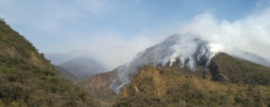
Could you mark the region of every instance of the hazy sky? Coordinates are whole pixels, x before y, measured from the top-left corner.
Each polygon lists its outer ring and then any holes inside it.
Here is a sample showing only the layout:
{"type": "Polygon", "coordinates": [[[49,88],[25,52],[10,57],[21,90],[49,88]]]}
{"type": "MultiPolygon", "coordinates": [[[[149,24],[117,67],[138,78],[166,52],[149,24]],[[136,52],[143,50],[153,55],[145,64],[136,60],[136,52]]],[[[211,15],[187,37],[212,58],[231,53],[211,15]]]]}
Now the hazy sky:
{"type": "Polygon", "coordinates": [[[122,40],[129,40],[137,36],[143,35],[150,38],[155,37],[155,32],[167,32],[171,34],[176,32],[168,32],[168,30],[173,30],[182,23],[198,14],[206,13],[211,13],[219,19],[226,19],[232,21],[249,14],[258,5],[258,1],[254,0],[0,0],[0,17],[4,18],[9,25],[34,44],[41,52],[48,53],[52,53],[67,52],[73,50],[92,50],[90,46],[86,46],[99,44],[94,42],[99,42],[105,45],[116,46],[121,45],[122,40]],[[116,39],[115,36],[120,38],[116,39]],[[113,42],[119,42],[117,43],[111,43],[113,42]]]}
{"type": "Polygon", "coordinates": [[[102,57],[101,53],[104,55],[112,54],[112,56],[123,56],[122,59],[128,58],[132,59],[135,53],[136,53],[163,40],[167,37],[177,32],[181,27],[181,26],[189,21],[197,15],[206,13],[214,16],[218,20],[226,20],[230,22],[243,18],[254,12],[269,6],[269,0],[0,0],[0,17],[5,19],[8,24],[31,42],[38,48],[40,52],[47,53],[64,53],[75,50],[88,50],[98,52],[99,57],[102,57]]]}

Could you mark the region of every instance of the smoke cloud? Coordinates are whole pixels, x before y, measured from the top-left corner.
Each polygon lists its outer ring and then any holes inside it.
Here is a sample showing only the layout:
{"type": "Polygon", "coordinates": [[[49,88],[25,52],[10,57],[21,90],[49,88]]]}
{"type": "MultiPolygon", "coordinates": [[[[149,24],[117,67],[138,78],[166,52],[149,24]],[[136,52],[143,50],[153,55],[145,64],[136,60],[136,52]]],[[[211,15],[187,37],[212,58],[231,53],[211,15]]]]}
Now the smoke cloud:
{"type": "Polygon", "coordinates": [[[202,61],[206,62],[204,66],[207,66],[213,57],[217,55],[219,52],[223,52],[239,58],[257,63],[266,66],[270,67],[270,19],[270,8],[254,13],[243,18],[232,22],[225,20],[219,20],[210,14],[205,14],[199,15],[195,17],[190,21],[185,24],[178,32],[178,34],[171,36],[164,41],[137,54],[133,60],[117,68],[117,74],[118,78],[112,82],[111,88],[117,93],[118,93],[123,89],[125,85],[130,83],[134,75],[138,74],[138,68],[145,65],[149,65],[158,66],[159,64],[163,65],[170,61],[171,65],[176,59],[180,59],[180,67],[187,66],[191,69],[195,69],[194,64],[195,61],[202,61]],[[185,65],[185,63],[188,59],[188,61],[185,65]]]}
{"type": "Polygon", "coordinates": [[[240,56],[238,52],[235,52],[234,47],[244,51],[252,53],[260,56],[265,58],[269,60],[270,58],[270,19],[269,21],[270,13],[270,8],[269,8],[257,13],[255,13],[248,16],[242,19],[232,22],[226,21],[228,20],[224,20],[218,21],[220,20],[215,19],[215,17],[209,14],[205,14],[196,16],[192,21],[184,26],[179,32],[179,33],[183,34],[188,33],[199,34],[201,38],[208,41],[212,43],[218,43],[223,45],[226,46],[225,52],[231,54],[235,55],[240,56]]]}
{"type": "Polygon", "coordinates": [[[139,68],[145,66],[143,65],[163,66],[168,62],[170,63],[170,67],[178,58],[180,61],[180,67],[184,67],[185,65],[191,69],[191,70],[195,70],[196,69],[194,65],[196,61],[204,62],[206,64],[203,66],[207,67],[210,62],[211,59],[215,56],[221,51],[223,50],[223,46],[216,44],[208,43],[210,42],[200,39],[198,35],[187,34],[183,35],[175,34],[166,39],[165,41],[155,46],[149,48],[137,54],[132,61],[121,66],[116,69],[118,78],[112,83],[111,88],[115,90],[116,93],[119,93],[123,88],[126,84],[130,83],[131,79],[137,74],[138,74],[138,70],[139,68]]]}

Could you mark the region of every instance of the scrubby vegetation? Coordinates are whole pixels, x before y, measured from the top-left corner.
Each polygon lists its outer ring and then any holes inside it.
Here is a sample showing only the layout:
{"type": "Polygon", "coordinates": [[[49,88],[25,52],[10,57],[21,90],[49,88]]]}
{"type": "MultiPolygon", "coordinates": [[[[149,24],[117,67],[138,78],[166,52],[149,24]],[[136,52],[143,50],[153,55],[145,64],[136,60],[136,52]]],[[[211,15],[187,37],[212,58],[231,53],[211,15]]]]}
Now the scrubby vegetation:
{"type": "Polygon", "coordinates": [[[84,105],[84,103],[88,103],[90,106],[93,102],[81,88],[75,86],[70,82],[64,79],[57,76],[56,72],[49,69],[43,68],[27,63],[22,59],[15,58],[4,56],[6,57],[0,56],[0,69],[1,73],[0,88],[0,96],[2,104],[6,106],[7,105],[17,104],[20,106],[57,106],[55,105],[64,106],[73,106],[84,105]]]}
{"type": "Polygon", "coordinates": [[[260,65],[247,61],[241,60],[230,56],[226,54],[221,54],[212,60],[212,61],[209,67],[210,70],[212,70],[212,72],[216,72],[221,73],[225,75],[230,79],[231,83],[249,84],[260,85],[270,86],[270,68],[260,65]]]}
{"type": "Polygon", "coordinates": [[[124,90],[118,97],[118,100],[114,106],[117,107],[136,107],[140,106],[155,107],[161,107],[165,106],[172,107],[183,107],[204,106],[206,107],[211,106],[215,107],[219,106],[226,107],[230,106],[241,107],[265,107],[270,106],[270,87],[257,85],[242,85],[236,84],[215,82],[208,80],[194,77],[194,76],[185,75],[179,72],[173,70],[169,71],[162,69],[158,69],[148,66],[141,70],[141,71],[124,90]]]}
{"type": "Polygon", "coordinates": [[[0,106],[11,107],[40,107],[44,106],[55,107],[62,107],[91,106],[95,106],[94,99],[88,96],[90,95],[83,90],[83,89],[76,86],[71,82],[59,77],[57,71],[55,71],[49,61],[45,59],[43,54],[38,53],[38,50],[28,41],[22,36],[18,33],[14,31],[1,19],[0,22],[0,106]]]}
{"type": "Polygon", "coordinates": [[[182,67],[184,68],[179,67],[179,62],[174,63],[171,67],[168,62],[162,69],[167,70],[174,70],[182,73],[182,74],[195,76],[201,78],[203,78],[215,81],[224,82],[222,79],[226,78],[228,79],[227,83],[248,84],[259,85],[270,86],[270,68],[247,61],[236,58],[224,53],[220,53],[219,55],[212,59],[212,60],[209,66],[205,69],[201,66],[198,63],[196,66],[196,70],[194,71],[191,70],[187,67],[182,67]]]}
{"type": "MultiPolygon", "coordinates": [[[[27,40],[17,32],[13,30],[12,29],[10,26],[8,26],[4,20],[5,19],[1,19],[0,24],[0,34],[1,40],[0,38],[1,45],[4,45],[8,47],[14,47],[22,57],[26,58],[30,58],[31,54],[28,51],[38,52],[38,50],[27,40]]],[[[42,56],[40,53],[38,56],[42,57],[42,56]]]]}
{"type": "Polygon", "coordinates": [[[110,89],[111,82],[112,82],[115,76],[114,72],[112,71],[110,72],[108,72],[97,74],[89,78],[76,82],[75,84],[83,88],[91,93],[95,98],[95,99],[99,100],[101,105],[104,107],[110,107],[114,102],[114,100],[117,95],[114,91],[110,89]]]}

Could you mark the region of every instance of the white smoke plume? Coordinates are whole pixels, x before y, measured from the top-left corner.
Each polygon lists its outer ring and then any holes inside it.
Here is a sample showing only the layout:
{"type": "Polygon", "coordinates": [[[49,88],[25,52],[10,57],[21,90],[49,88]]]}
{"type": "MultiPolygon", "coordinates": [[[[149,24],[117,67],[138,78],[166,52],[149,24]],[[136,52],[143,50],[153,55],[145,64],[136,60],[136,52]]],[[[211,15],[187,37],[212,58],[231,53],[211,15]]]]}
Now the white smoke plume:
{"type": "Polygon", "coordinates": [[[205,14],[197,16],[189,23],[184,26],[179,32],[179,33],[183,34],[188,33],[199,34],[201,38],[210,42],[214,43],[218,43],[223,45],[227,47],[226,48],[225,52],[231,54],[239,55],[240,56],[236,51],[235,53],[234,47],[244,51],[252,53],[260,56],[265,58],[269,60],[270,58],[270,49],[269,51],[270,45],[270,8],[269,8],[257,13],[255,13],[248,16],[242,19],[231,22],[224,20],[219,21],[209,14],[205,14]]]}
{"type": "Polygon", "coordinates": [[[194,66],[195,61],[201,61],[206,62],[204,66],[208,66],[210,60],[220,52],[222,52],[223,48],[223,46],[217,44],[213,44],[203,40],[199,38],[199,36],[188,34],[183,35],[175,34],[166,39],[165,41],[155,46],[149,48],[142,52],[137,54],[132,61],[121,66],[116,69],[118,78],[112,83],[111,88],[115,90],[116,93],[119,93],[122,88],[127,84],[130,83],[131,79],[137,74],[138,74],[138,68],[145,66],[143,65],[164,66],[169,61],[171,66],[178,58],[180,61],[180,67],[188,66],[191,70],[195,70],[196,68],[194,66]],[[185,62],[188,61],[187,63],[185,62]]]}
{"type": "Polygon", "coordinates": [[[123,89],[126,84],[129,84],[133,77],[139,72],[138,68],[145,65],[149,65],[158,66],[159,64],[163,65],[170,61],[170,65],[177,60],[175,59],[180,59],[180,66],[182,67],[186,65],[191,69],[195,69],[194,64],[195,61],[205,61],[207,66],[213,57],[217,55],[220,51],[242,59],[247,60],[266,66],[270,67],[270,8],[264,10],[250,15],[241,19],[231,22],[224,20],[218,20],[213,16],[209,14],[204,14],[196,16],[195,18],[186,24],[179,30],[178,34],[171,36],[163,42],[153,47],[149,48],[142,52],[136,55],[132,61],[121,66],[116,69],[118,78],[111,84],[111,88],[117,93],[118,93],[123,89]],[[189,61],[185,64],[186,59],[189,61]]]}

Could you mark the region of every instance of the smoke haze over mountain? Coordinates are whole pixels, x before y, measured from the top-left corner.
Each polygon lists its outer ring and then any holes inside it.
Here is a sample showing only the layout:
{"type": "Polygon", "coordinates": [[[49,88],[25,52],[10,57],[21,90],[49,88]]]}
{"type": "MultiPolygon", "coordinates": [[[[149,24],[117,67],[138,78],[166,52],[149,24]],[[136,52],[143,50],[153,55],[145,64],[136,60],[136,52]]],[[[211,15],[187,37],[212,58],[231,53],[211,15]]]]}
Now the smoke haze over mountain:
{"type": "MultiPolygon", "coordinates": [[[[178,26],[173,26],[176,27],[166,32],[161,32],[155,36],[150,37],[139,36],[133,39],[129,40],[123,40],[119,39],[119,45],[106,50],[101,49],[97,51],[95,55],[106,62],[113,67],[117,67],[117,66],[125,63],[131,61],[133,57],[137,53],[144,50],[146,48],[154,45],[164,40],[167,36],[177,32],[180,34],[185,34],[189,33],[192,34],[197,35],[201,38],[215,44],[220,44],[224,46],[224,52],[235,56],[243,56],[236,52],[235,48],[239,49],[243,51],[255,54],[264,58],[270,60],[270,50],[268,49],[270,46],[270,23],[269,19],[270,15],[270,9],[268,8],[263,10],[257,11],[247,16],[233,22],[228,21],[224,19],[225,20],[218,20],[212,15],[208,13],[202,14],[196,16],[191,20],[178,26]],[[126,45],[120,45],[121,43],[126,45]],[[105,53],[111,53],[108,55],[105,53]]],[[[116,36],[114,40],[118,41],[116,36]]],[[[152,33],[148,35],[153,35],[153,33],[152,33]]]]}
{"type": "Polygon", "coordinates": [[[270,47],[270,23],[269,19],[270,15],[270,8],[269,8],[260,12],[252,14],[239,20],[232,22],[225,20],[220,21],[214,18],[215,17],[209,14],[205,14],[197,16],[189,23],[178,32],[183,33],[192,33],[201,35],[201,39],[202,38],[213,43],[218,43],[223,45],[227,48],[225,48],[224,52],[231,54],[239,54],[235,52],[233,47],[235,47],[241,50],[255,54],[265,58],[269,60],[270,58],[270,50],[268,50],[270,47]]]}
{"type": "Polygon", "coordinates": [[[266,66],[270,67],[270,61],[266,59],[251,53],[246,52],[234,47],[230,46],[231,47],[226,47],[226,45],[219,44],[215,44],[208,41],[201,39],[200,35],[188,34],[179,35],[181,34],[175,34],[166,39],[165,41],[152,47],[148,48],[144,51],[137,54],[132,61],[125,64],[121,66],[116,69],[117,77],[112,83],[111,87],[117,94],[123,89],[125,85],[130,83],[133,77],[139,73],[139,69],[147,65],[151,65],[155,67],[160,67],[165,65],[168,61],[170,66],[177,60],[179,60],[179,67],[183,67],[186,66],[190,69],[194,71],[196,70],[196,63],[198,62],[206,68],[209,64],[212,58],[216,56],[221,52],[225,52],[226,53],[242,59],[247,60],[266,66]],[[233,50],[232,53],[228,53],[227,49],[233,50]]]}
{"type": "Polygon", "coordinates": [[[219,52],[223,52],[239,58],[260,64],[265,66],[270,67],[270,24],[270,8],[254,13],[237,21],[231,22],[224,20],[220,21],[210,14],[205,14],[199,15],[184,25],[179,31],[180,35],[175,35],[171,36],[163,42],[153,47],[149,48],[142,52],[137,54],[132,61],[127,63],[124,65],[117,68],[118,79],[114,81],[111,87],[113,89],[118,93],[124,86],[130,82],[134,75],[138,74],[138,68],[148,64],[155,66],[159,64],[164,65],[168,62],[173,63],[177,59],[181,60],[180,66],[187,66],[191,69],[196,69],[192,66],[194,66],[195,61],[201,61],[201,59],[206,59],[206,67],[213,56],[214,57],[219,52]],[[185,63],[188,59],[188,61],[185,65],[185,63]]]}
{"type": "MultiPolygon", "coordinates": [[[[210,0],[203,1],[193,0],[176,0],[170,1],[154,0],[142,0],[120,1],[100,0],[80,1],[76,0],[64,1],[60,1],[50,0],[46,1],[0,0],[0,17],[4,18],[12,27],[26,37],[30,41],[43,53],[65,53],[76,50],[90,51],[91,56],[101,60],[112,69],[132,60],[136,53],[143,51],[146,48],[152,46],[161,42],[170,35],[177,33],[181,34],[192,33],[203,36],[201,38],[212,42],[216,42],[227,45],[236,45],[241,50],[256,54],[268,59],[267,52],[260,50],[269,47],[269,30],[269,22],[267,19],[269,16],[269,1],[265,0],[237,0],[239,1],[231,0],[222,1],[210,0]],[[251,45],[245,45],[250,42],[252,38],[251,45]]],[[[228,48],[226,51],[230,51],[228,48]]]]}

